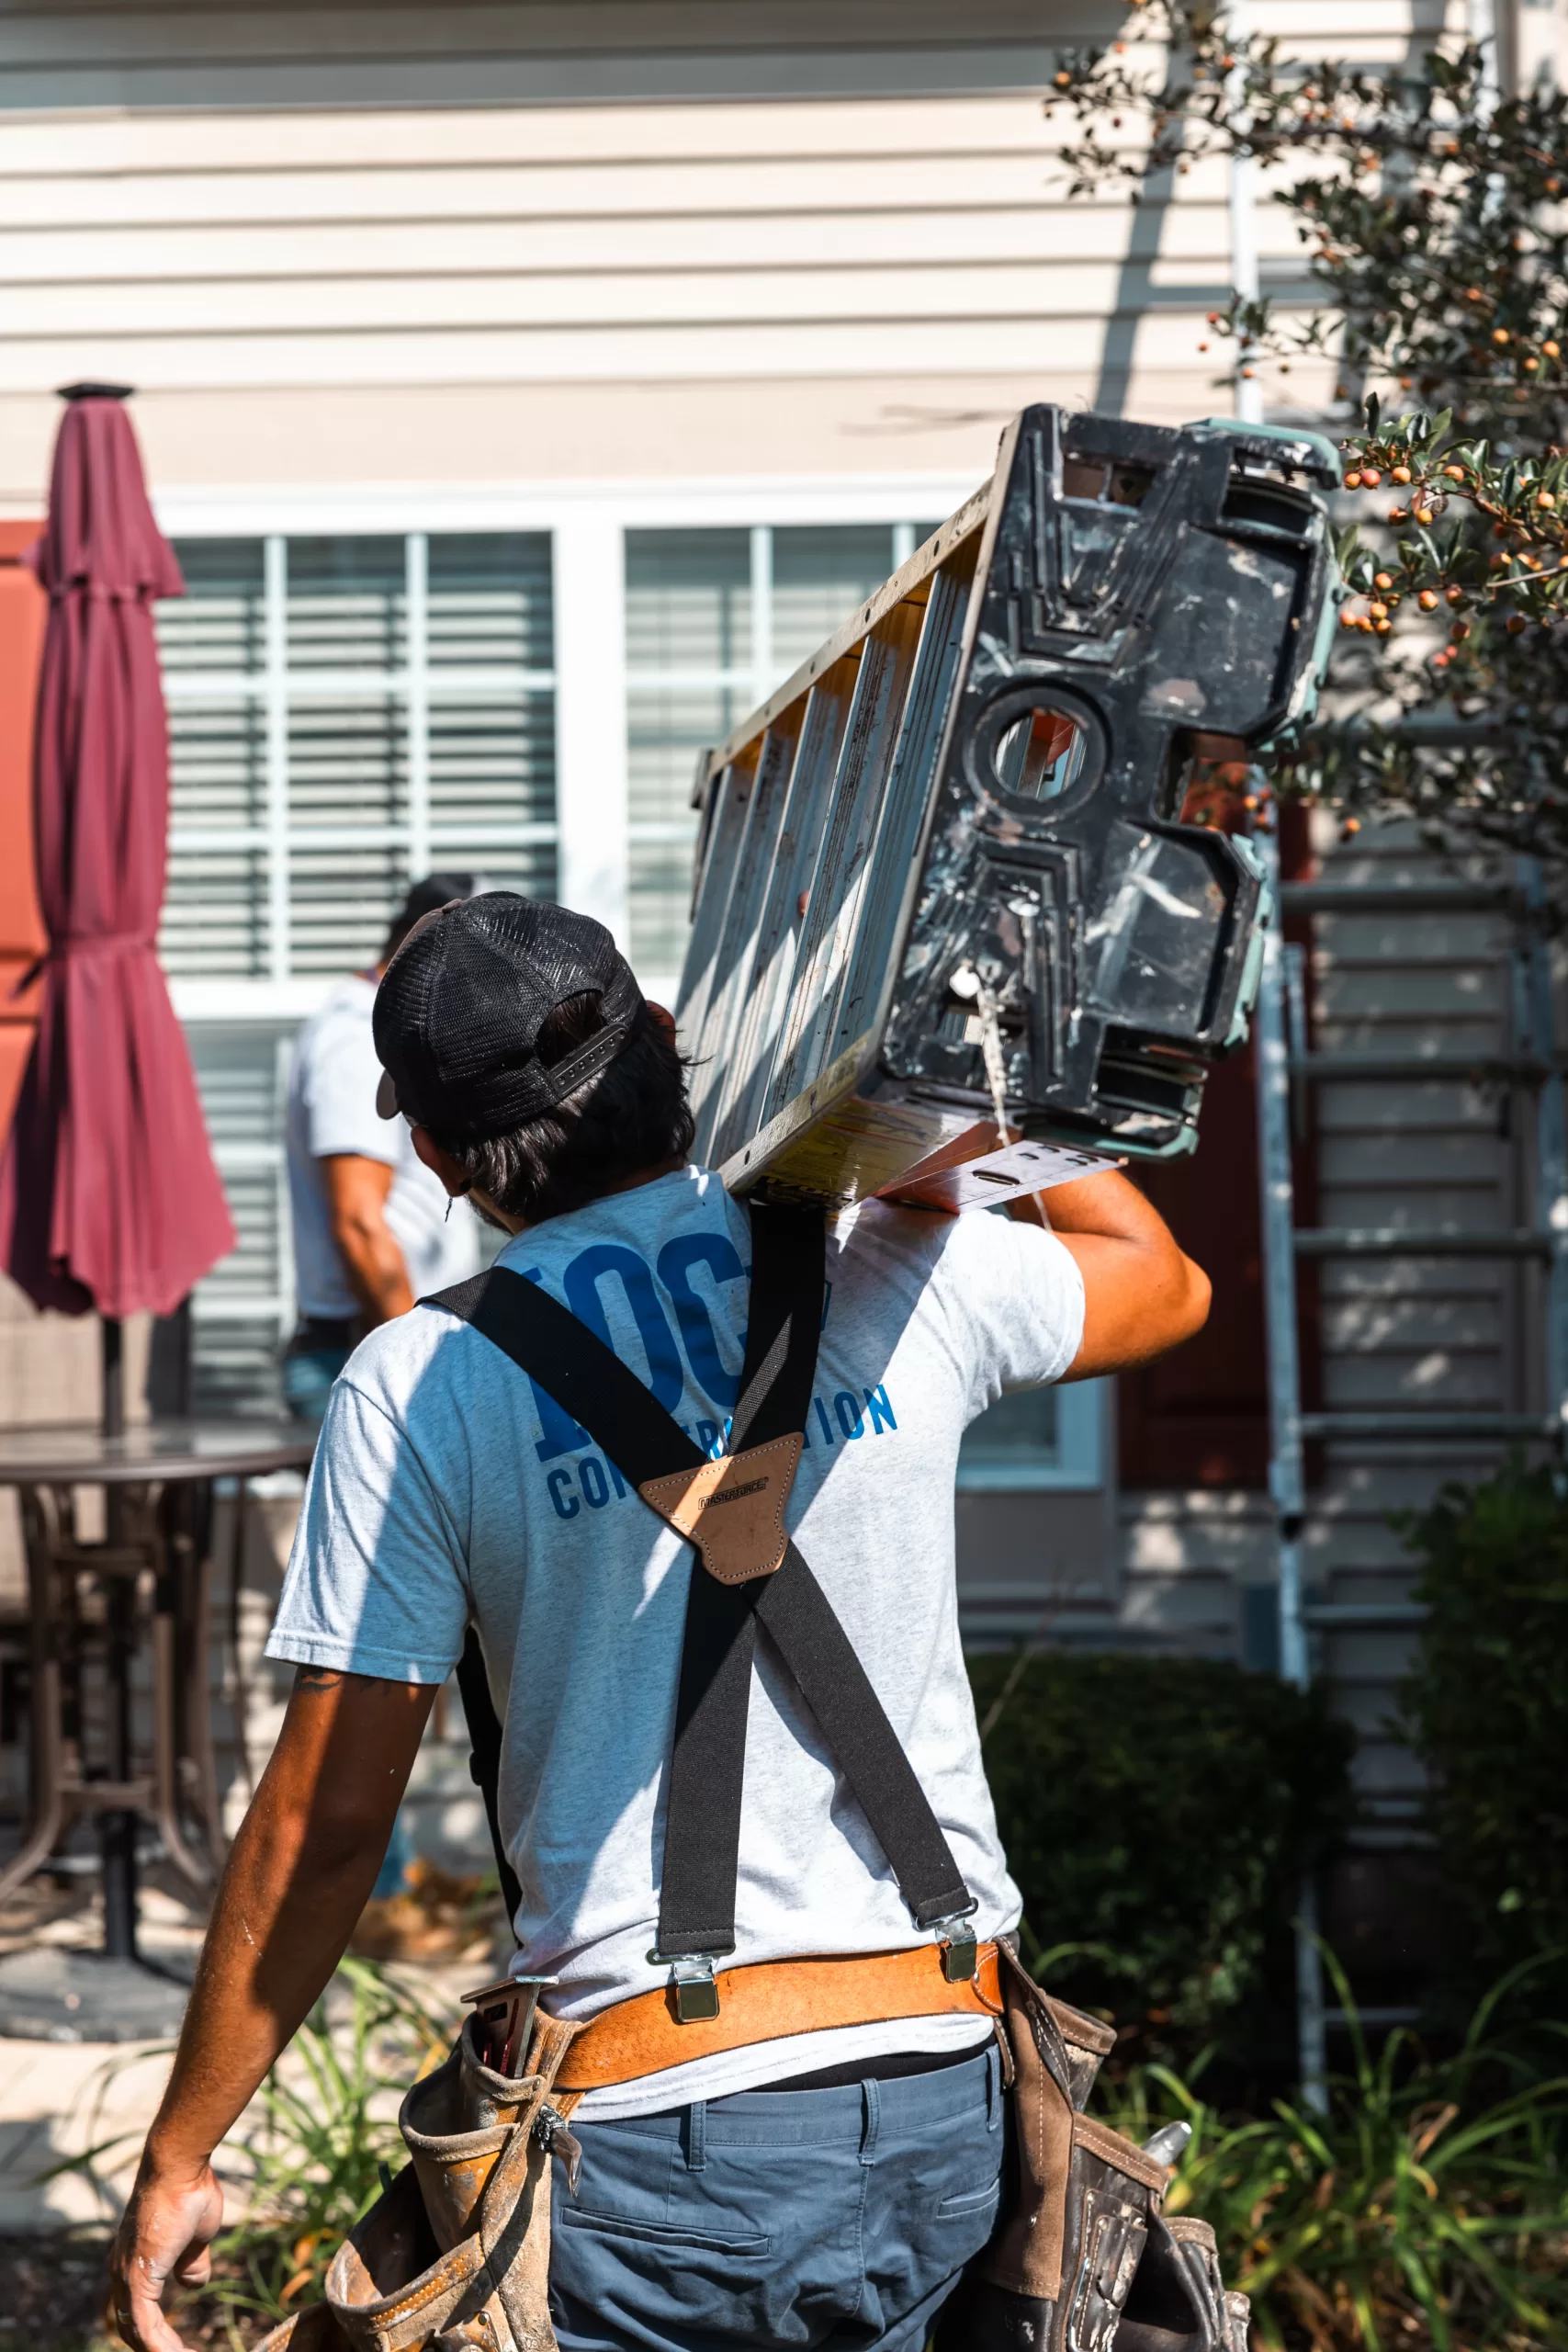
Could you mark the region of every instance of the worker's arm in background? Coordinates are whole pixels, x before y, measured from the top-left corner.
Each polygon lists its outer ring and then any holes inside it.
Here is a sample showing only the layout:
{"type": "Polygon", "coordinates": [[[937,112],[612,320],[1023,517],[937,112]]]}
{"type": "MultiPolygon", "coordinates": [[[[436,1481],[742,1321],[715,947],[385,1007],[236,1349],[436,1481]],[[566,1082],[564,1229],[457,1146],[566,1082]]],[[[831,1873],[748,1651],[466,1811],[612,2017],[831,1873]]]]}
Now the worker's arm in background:
{"type": "Polygon", "coordinates": [[[403,1256],[384,1214],[396,1170],[387,1162],[355,1154],[337,1154],[320,1158],[333,1238],[367,1329],[410,1311],[415,1302],[403,1256]]]}
{"type": "Polygon", "coordinates": [[[1016,1203],[1012,1213],[1022,1221],[1046,1222],[1078,1264],[1086,1294],[1082,1342],[1064,1378],[1076,1381],[1149,1362],[1195,1334],[1207,1320],[1211,1293],[1209,1278],[1180,1249],[1163,1219],[1134,1184],[1113,1168],[1053,1188],[1041,1197],[1043,1221],[1033,1200],[1016,1203]]]}
{"type": "Polygon", "coordinates": [[[438,1685],[404,1683],[301,1666],[275,1750],[232,1848],[220,1885],[168,2084],[111,2256],[113,2310],[118,2331],[134,2352],[178,2352],[182,2341],[160,2310],[168,2278],[201,2284],[209,2273],[208,2245],[222,2222],[222,2197],[210,2157],[326,1984],[370,1894],[438,1685]]]}

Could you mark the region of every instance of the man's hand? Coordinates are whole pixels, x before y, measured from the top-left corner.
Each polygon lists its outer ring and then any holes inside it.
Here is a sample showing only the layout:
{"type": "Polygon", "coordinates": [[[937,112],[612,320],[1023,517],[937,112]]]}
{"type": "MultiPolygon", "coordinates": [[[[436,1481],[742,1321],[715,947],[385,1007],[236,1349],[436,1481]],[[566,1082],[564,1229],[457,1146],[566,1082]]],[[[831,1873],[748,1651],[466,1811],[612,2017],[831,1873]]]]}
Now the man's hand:
{"type": "Polygon", "coordinates": [[[1039,1199],[1017,1202],[1012,1213],[1021,1221],[1045,1222],[1077,1262],[1085,1289],[1085,1320],[1080,1350],[1063,1378],[1073,1381],[1126,1369],[1158,1357],[1199,1331],[1208,1317],[1211,1288],[1207,1275],[1181,1250],[1159,1215],[1134,1185],[1112,1168],[1053,1188],[1039,1199]]]}
{"type": "Polygon", "coordinates": [[[231,1849],[218,1893],[170,2077],[110,2262],[117,2326],[136,2352],[181,2352],[180,2339],[158,2311],[162,2290],[171,2276],[200,2284],[209,2273],[206,2247],[220,2223],[223,2200],[209,2161],[334,1970],[373,1885],[435,1694],[436,1685],[403,1683],[308,1666],[299,1668],[280,1736],[231,1849]]]}
{"type": "Polygon", "coordinates": [[[389,1164],[359,1154],[335,1154],[319,1159],[333,1237],[367,1329],[410,1311],[415,1301],[401,1250],[384,1214],[396,1170],[389,1164]]]}
{"type": "Polygon", "coordinates": [[[162,2311],[162,2297],[170,2277],[193,2286],[205,2283],[210,2273],[209,2244],[222,2223],[222,2191],[209,2164],[165,2174],[159,2169],[150,2149],[144,2153],[137,2181],[116,2237],[110,2257],[112,2311],[117,2333],[132,2352],[186,2352],[184,2344],[162,2311]]]}

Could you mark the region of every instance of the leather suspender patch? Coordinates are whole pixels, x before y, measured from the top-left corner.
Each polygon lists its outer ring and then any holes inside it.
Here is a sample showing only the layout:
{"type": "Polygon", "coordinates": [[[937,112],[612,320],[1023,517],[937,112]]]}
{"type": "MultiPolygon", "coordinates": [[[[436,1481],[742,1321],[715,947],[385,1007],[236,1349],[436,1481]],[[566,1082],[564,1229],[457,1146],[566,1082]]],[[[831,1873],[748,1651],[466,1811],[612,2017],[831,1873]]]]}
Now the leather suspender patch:
{"type": "Polygon", "coordinates": [[[773,1574],[782,1565],[788,1544],[784,1515],[804,1443],[798,1431],[684,1470],[644,1481],[637,1491],[665,1522],[694,1545],[708,1574],[722,1585],[732,1586],[773,1574]]]}

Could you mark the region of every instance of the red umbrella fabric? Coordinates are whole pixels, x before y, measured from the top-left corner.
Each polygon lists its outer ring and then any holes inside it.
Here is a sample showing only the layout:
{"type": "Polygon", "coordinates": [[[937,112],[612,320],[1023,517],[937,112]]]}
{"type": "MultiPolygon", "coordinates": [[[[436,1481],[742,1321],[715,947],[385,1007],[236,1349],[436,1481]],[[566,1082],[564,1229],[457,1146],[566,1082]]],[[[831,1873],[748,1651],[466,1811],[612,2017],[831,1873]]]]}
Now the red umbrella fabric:
{"type": "Polygon", "coordinates": [[[185,590],[177,563],[150,511],[134,432],[118,397],[73,397],[56,442],[47,527],[27,558],[51,600],[39,677],[34,762],[38,893],[48,935],[36,1040],[0,1170],[0,1245],[8,1272],[39,1306],[118,1317],[141,1310],[170,1313],[237,1238],[210,1152],[192,1065],[154,949],[165,880],[168,804],[167,730],[151,606],[185,590]]]}

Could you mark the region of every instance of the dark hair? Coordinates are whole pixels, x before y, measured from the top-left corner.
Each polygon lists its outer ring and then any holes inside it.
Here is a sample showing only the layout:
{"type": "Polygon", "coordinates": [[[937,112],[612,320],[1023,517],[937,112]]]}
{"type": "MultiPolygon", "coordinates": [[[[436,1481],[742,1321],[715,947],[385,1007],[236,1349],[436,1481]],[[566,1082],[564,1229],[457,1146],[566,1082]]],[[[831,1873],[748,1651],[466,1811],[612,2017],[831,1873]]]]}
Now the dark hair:
{"type": "MultiPolygon", "coordinates": [[[[672,1159],[683,1159],[694,1141],[694,1123],[686,1094],[684,1062],[673,1040],[645,1004],[619,1052],[606,1068],[552,1109],[498,1136],[453,1139],[432,1128],[433,1139],[460,1165],[474,1185],[508,1215],[531,1225],[581,1208],[626,1178],[672,1159]]],[[[600,996],[594,992],[569,999],[549,1014],[539,1030],[538,1057],[549,1068],[589,1041],[600,1028],[600,996]]]]}
{"type": "Polygon", "coordinates": [[[426,913],[437,910],[455,899],[466,900],[473,896],[477,877],[473,873],[437,872],[410,885],[402,905],[393,918],[378,959],[384,965],[389,962],[412,929],[426,913]]]}

